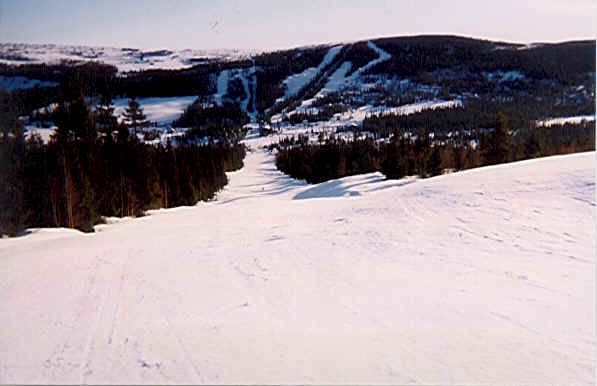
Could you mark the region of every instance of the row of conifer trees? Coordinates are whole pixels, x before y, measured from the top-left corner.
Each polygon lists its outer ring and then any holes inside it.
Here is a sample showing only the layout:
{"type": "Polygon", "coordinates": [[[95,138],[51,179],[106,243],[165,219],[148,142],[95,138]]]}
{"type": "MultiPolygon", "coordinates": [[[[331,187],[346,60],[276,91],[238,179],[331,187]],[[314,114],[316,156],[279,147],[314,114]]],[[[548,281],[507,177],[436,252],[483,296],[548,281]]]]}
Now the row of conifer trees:
{"type": "MultiPolygon", "coordinates": [[[[29,227],[66,227],[89,231],[106,216],[142,216],[146,210],[194,204],[200,200],[208,200],[228,182],[225,172],[242,168],[245,150],[242,144],[215,140],[203,145],[189,143],[174,146],[150,145],[142,143],[129,129],[130,124],[117,123],[109,97],[105,98],[97,109],[91,112],[82,93],[75,93],[72,99],[60,102],[54,116],[57,131],[46,144],[37,136],[24,137],[23,126],[16,116],[13,102],[8,94],[1,95],[0,170],[0,234],[17,235],[29,227]]],[[[137,119],[143,119],[142,111],[138,111],[137,119]]]]}
{"type": "Polygon", "coordinates": [[[396,131],[389,141],[382,142],[374,140],[371,136],[363,137],[356,133],[351,141],[333,135],[327,138],[320,137],[318,143],[311,143],[307,136],[292,137],[277,144],[276,165],[278,169],[294,178],[303,179],[310,183],[317,183],[346,176],[379,171],[392,180],[408,176],[417,175],[423,178],[441,174],[447,170],[455,171],[551,155],[595,150],[595,122],[585,122],[580,124],[546,127],[536,127],[528,131],[517,130],[514,136],[506,117],[499,112],[495,117],[494,128],[488,132],[475,132],[468,136],[468,142],[442,135],[430,136],[428,131],[421,131],[416,136],[409,132],[396,131]]]}

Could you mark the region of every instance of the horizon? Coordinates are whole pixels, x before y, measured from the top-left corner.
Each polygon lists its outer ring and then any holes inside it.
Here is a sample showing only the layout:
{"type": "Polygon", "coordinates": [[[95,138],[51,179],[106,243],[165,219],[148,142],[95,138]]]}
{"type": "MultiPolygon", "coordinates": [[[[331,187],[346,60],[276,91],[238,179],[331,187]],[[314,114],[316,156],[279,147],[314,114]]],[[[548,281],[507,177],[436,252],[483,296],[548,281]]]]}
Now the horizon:
{"type": "Polygon", "coordinates": [[[205,2],[179,1],[173,4],[163,4],[156,0],[139,3],[133,0],[108,0],[103,2],[66,0],[57,4],[47,0],[37,0],[24,3],[0,0],[0,34],[4,43],[77,46],[153,49],[244,50],[272,51],[306,46],[335,44],[391,37],[430,35],[445,35],[518,44],[541,43],[545,44],[596,39],[595,29],[597,5],[591,0],[576,0],[565,2],[556,0],[519,2],[507,0],[498,4],[459,0],[448,4],[431,1],[398,1],[376,0],[365,6],[354,0],[341,2],[316,0],[306,3],[278,2],[271,0],[258,0],[250,4],[234,0],[211,3],[205,2]]]}
{"type": "Polygon", "coordinates": [[[319,42],[308,44],[268,49],[229,47],[208,48],[196,47],[190,47],[174,48],[166,46],[144,47],[105,45],[77,44],[63,43],[33,42],[5,41],[0,41],[1,45],[12,44],[19,45],[69,47],[90,47],[97,48],[134,49],[143,51],[167,49],[176,51],[191,50],[196,50],[215,51],[219,50],[228,51],[251,51],[266,52],[280,50],[289,50],[306,47],[327,46],[332,46],[342,44],[346,44],[390,38],[434,37],[448,37],[461,38],[484,41],[488,41],[494,43],[500,43],[520,45],[534,45],[561,44],[577,42],[586,42],[597,41],[595,38],[582,38],[565,40],[549,41],[545,40],[541,41],[533,41],[527,42],[503,40],[476,36],[469,36],[461,34],[439,33],[432,33],[424,34],[411,34],[389,35],[370,37],[364,37],[359,39],[339,41],[319,42]]]}

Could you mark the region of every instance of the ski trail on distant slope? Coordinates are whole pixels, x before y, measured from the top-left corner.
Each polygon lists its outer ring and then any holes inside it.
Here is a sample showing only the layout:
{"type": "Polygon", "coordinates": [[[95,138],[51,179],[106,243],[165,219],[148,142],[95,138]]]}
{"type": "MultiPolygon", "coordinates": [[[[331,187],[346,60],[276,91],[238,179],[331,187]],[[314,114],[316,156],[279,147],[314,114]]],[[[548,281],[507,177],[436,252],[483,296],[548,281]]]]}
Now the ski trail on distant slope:
{"type": "Polygon", "coordinates": [[[248,112],[247,110],[249,101],[251,97],[250,91],[248,83],[248,76],[249,76],[248,72],[252,72],[252,68],[248,69],[245,69],[241,71],[239,75],[241,82],[242,82],[244,91],[246,96],[245,98],[241,103],[241,107],[243,111],[248,112]]]}
{"type": "Polygon", "coordinates": [[[215,93],[213,97],[215,103],[221,105],[223,96],[226,94],[231,70],[222,70],[218,76],[217,81],[217,90],[216,95],[215,93]]]}
{"type": "Polygon", "coordinates": [[[367,44],[370,49],[374,51],[379,55],[378,58],[373,60],[353,73],[348,79],[349,80],[354,81],[359,77],[365,72],[376,65],[391,58],[391,55],[387,52],[381,49],[371,41],[368,41],[367,44]]]}
{"type": "Polygon", "coordinates": [[[316,67],[309,67],[302,72],[297,74],[293,74],[289,76],[282,82],[286,87],[285,93],[284,97],[279,99],[285,99],[295,95],[306,85],[310,82],[330,63],[334,60],[343,47],[343,45],[338,45],[330,48],[319,65],[316,67]]]}
{"type": "MultiPolygon", "coordinates": [[[[325,85],[317,94],[315,98],[321,97],[327,94],[334,92],[339,91],[346,86],[348,82],[357,82],[358,78],[365,72],[376,65],[391,58],[391,55],[378,47],[371,41],[367,42],[369,48],[376,52],[379,56],[354,72],[353,74],[347,77],[346,75],[351,69],[353,63],[349,61],[344,61],[328,79],[325,85]]],[[[302,104],[303,107],[310,105],[312,100],[302,104]]]]}

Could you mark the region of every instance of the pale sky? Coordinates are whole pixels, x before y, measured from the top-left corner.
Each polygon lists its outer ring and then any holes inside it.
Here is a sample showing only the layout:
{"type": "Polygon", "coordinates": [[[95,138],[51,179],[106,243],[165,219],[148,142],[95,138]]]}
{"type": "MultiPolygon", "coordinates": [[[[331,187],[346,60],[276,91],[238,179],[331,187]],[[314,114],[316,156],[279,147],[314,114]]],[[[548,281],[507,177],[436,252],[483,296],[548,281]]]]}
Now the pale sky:
{"type": "Polygon", "coordinates": [[[279,49],[311,44],[351,41],[386,36],[429,34],[450,34],[520,43],[561,41],[596,38],[597,5],[594,0],[364,0],[216,0],[209,1],[195,0],[0,0],[0,42],[45,43],[131,47],[147,49],[170,48],[238,48],[279,49]]]}

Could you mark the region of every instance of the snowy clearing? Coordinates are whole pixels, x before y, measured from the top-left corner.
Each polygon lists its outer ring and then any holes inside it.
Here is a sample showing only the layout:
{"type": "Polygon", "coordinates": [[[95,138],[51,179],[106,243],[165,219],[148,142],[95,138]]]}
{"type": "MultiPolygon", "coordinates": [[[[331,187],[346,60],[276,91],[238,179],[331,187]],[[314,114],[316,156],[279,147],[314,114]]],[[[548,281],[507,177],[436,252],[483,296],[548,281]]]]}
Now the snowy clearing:
{"type": "Polygon", "coordinates": [[[0,383],[252,383],[595,384],[595,152],[567,155],[471,170],[428,179],[385,180],[378,172],[312,185],[290,179],[275,170],[273,156],[258,149],[247,156],[245,169],[230,174],[230,184],[210,203],[153,212],[144,218],[119,220],[98,227],[94,235],[59,229],[32,230],[28,236],[0,240],[0,383]]]}
{"type": "MultiPolygon", "coordinates": [[[[138,98],[137,101],[142,109],[148,121],[152,122],[156,122],[158,126],[168,126],[182,114],[186,108],[194,102],[198,98],[195,96],[181,96],[179,97],[156,97],[138,98]]],[[[128,106],[129,98],[118,98],[113,101],[114,108],[114,115],[122,119],[125,110],[128,106]]]]}

